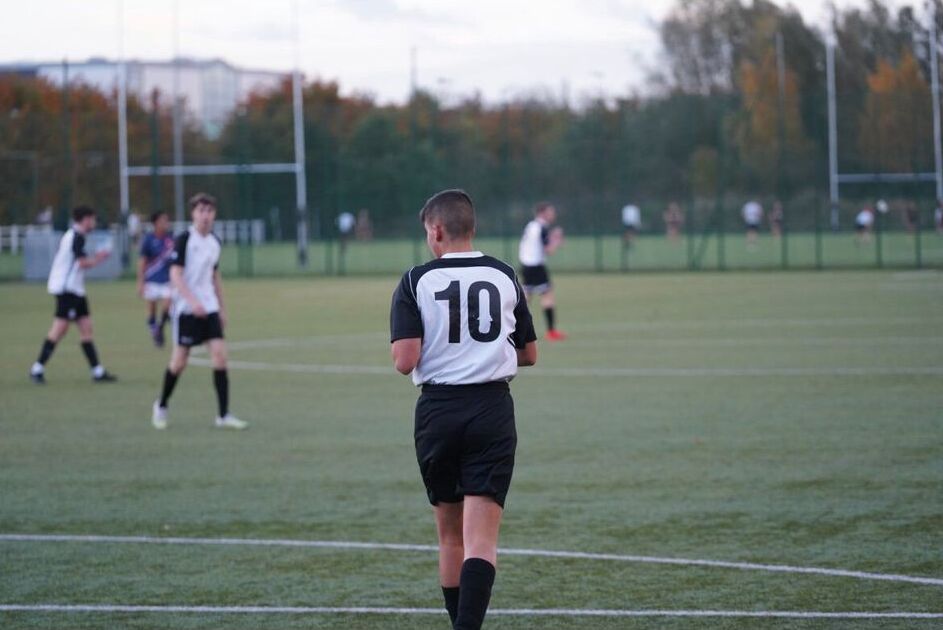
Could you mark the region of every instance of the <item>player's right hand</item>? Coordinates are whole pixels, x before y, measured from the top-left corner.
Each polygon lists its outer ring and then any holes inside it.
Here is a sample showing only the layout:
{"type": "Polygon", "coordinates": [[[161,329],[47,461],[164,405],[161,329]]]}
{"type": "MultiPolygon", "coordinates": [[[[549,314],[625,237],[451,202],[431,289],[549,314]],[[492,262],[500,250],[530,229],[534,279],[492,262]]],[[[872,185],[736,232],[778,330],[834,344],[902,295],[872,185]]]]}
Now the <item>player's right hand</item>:
{"type": "Polygon", "coordinates": [[[138,296],[143,298],[144,294],[144,286],[143,282],[139,282],[137,285],[137,294],[138,296]]]}
{"type": "Polygon", "coordinates": [[[104,250],[100,250],[96,252],[95,257],[96,261],[99,262],[103,261],[111,255],[111,251],[106,249],[104,250]]]}
{"type": "Polygon", "coordinates": [[[193,313],[197,318],[203,318],[207,317],[207,312],[201,303],[196,303],[198,304],[192,305],[193,313]]]}

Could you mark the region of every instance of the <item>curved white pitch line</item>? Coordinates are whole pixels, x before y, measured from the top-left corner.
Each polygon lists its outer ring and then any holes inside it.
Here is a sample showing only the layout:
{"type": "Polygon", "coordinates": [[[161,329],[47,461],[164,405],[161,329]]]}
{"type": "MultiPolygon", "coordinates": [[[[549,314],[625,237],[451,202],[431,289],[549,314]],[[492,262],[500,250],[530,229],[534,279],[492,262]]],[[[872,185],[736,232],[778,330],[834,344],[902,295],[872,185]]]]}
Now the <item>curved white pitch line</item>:
{"type": "MultiPolygon", "coordinates": [[[[148,605],[20,604],[0,604],[0,612],[121,613],[188,613],[211,614],[337,614],[360,615],[427,615],[444,616],[445,611],[437,608],[353,607],[263,606],[148,605]]],[[[636,617],[689,617],[823,619],[897,619],[926,620],[943,619],[943,613],[925,612],[878,612],[782,611],[706,610],[673,610],[571,609],[555,608],[551,609],[492,609],[487,612],[489,616],[636,617]]]]}
{"type": "MultiPolygon", "coordinates": [[[[633,555],[528,549],[502,548],[498,552],[504,556],[519,556],[624,562],[686,566],[694,566],[800,574],[811,574],[859,579],[908,583],[943,587],[943,578],[937,578],[811,567],[740,562],[633,555]]],[[[285,547],[437,552],[438,548],[432,545],[342,541],[328,541],[285,539],[259,539],[87,535],[0,534],[0,542],[63,542],[198,545],[285,547]]]]}

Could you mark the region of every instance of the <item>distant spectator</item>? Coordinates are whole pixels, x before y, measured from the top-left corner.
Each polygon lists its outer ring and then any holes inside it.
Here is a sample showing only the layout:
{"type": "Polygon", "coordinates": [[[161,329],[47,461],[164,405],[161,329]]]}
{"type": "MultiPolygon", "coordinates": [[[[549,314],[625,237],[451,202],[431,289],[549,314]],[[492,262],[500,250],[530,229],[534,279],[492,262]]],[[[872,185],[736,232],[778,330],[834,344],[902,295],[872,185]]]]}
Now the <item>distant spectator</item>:
{"type": "Polygon", "coordinates": [[[42,226],[51,226],[53,222],[53,210],[51,206],[46,206],[42,211],[37,214],[36,220],[36,224],[42,226]]]}
{"type": "Polygon", "coordinates": [[[934,222],[937,233],[943,235],[943,198],[937,201],[937,205],[934,211],[934,222]]]}
{"type": "Polygon", "coordinates": [[[873,208],[869,205],[865,205],[857,214],[855,220],[855,225],[856,237],[858,244],[866,244],[870,242],[871,238],[871,233],[874,225],[875,215],[873,208]]]}
{"type": "Polygon", "coordinates": [[[902,211],[902,219],[906,230],[910,233],[915,233],[919,225],[919,212],[916,204],[913,200],[909,200],[904,203],[902,211]]]}
{"type": "Polygon", "coordinates": [[[368,241],[373,239],[373,228],[368,209],[361,209],[358,213],[356,221],[355,234],[357,240],[364,241],[368,241]]]}
{"type": "Polygon", "coordinates": [[[336,217],[336,223],[338,231],[339,248],[338,255],[338,272],[343,276],[346,272],[346,254],[349,241],[354,232],[357,221],[353,214],[345,211],[336,217]]]}
{"type": "Polygon", "coordinates": [[[784,211],[782,203],[778,200],[775,200],[769,213],[769,217],[771,233],[775,238],[781,237],[783,233],[784,221],[784,211]]]}
{"type": "Polygon", "coordinates": [[[126,224],[128,235],[132,243],[136,246],[143,230],[143,225],[139,216],[134,212],[130,212],[127,217],[126,224]]]}
{"type": "Polygon", "coordinates": [[[641,228],[641,216],[639,207],[633,204],[628,204],[622,208],[623,240],[624,247],[630,247],[634,239],[637,235],[641,228]]]}
{"type": "Polygon", "coordinates": [[[684,214],[679,205],[675,202],[670,202],[663,214],[663,219],[665,226],[666,236],[669,240],[674,241],[678,240],[684,225],[685,219],[684,214]]]}
{"type": "Polygon", "coordinates": [[[353,214],[346,211],[337,216],[336,223],[342,250],[345,248],[349,239],[353,234],[357,221],[353,214]]]}
{"type": "Polygon", "coordinates": [[[754,200],[750,200],[742,207],[742,216],[745,226],[748,247],[753,248],[755,246],[759,229],[763,219],[763,209],[760,203],[754,200]]]}

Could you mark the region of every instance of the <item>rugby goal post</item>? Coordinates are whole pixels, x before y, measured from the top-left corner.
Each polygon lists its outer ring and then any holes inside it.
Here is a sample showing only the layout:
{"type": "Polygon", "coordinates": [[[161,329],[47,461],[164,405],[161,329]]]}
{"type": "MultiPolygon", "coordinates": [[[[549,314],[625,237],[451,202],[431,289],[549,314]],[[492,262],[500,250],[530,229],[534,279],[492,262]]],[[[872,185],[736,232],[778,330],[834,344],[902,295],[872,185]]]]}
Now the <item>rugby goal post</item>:
{"type": "MultiPolygon", "coordinates": [[[[300,68],[300,36],[298,0],[291,0],[294,65],[292,76],[292,98],[294,161],[282,163],[254,163],[199,165],[184,165],[183,161],[181,112],[179,91],[178,0],[174,0],[174,135],[174,164],[158,166],[129,166],[128,160],[127,113],[127,68],[124,53],[124,2],[119,0],[118,31],[118,106],[119,202],[122,224],[126,226],[130,210],[129,178],[136,176],[172,176],[176,179],[177,221],[181,220],[183,178],[188,175],[267,174],[279,173],[294,174],[296,187],[297,259],[299,267],[308,266],[308,219],[302,84],[300,68]]],[[[129,253],[125,242],[122,261],[126,267],[129,263],[129,253]]],[[[319,224],[314,216],[314,225],[319,224]]]]}

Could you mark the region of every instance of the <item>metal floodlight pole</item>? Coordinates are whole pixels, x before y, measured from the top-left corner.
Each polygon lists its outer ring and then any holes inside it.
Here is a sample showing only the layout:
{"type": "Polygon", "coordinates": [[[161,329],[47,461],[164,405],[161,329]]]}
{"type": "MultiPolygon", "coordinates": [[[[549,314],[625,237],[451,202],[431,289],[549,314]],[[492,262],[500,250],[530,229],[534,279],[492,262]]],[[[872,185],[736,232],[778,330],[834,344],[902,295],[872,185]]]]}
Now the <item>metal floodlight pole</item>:
{"type": "MultiPolygon", "coordinates": [[[[298,0],[292,0],[294,67],[292,81],[295,166],[297,220],[297,250],[299,266],[306,267],[308,263],[308,238],[307,195],[303,109],[303,99],[300,66],[300,20],[298,0]]],[[[314,222],[315,228],[319,225],[315,210],[314,222]]]]}
{"type": "MultiPolygon", "coordinates": [[[[182,119],[183,115],[180,91],[180,71],[179,12],[179,0],[173,0],[173,59],[172,78],[173,104],[172,115],[173,159],[175,167],[183,167],[183,128],[182,119]]],[[[182,171],[175,173],[174,178],[175,219],[179,223],[185,222],[184,201],[184,185],[182,171]]]]}
{"type": "MultiPolygon", "coordinates": [[[[127,125],[127,68],[124,56],[124,0],[118,0],[118,102],[118,141],[119,163],[119,204],[122,223],[126,227],[130,210],[129,205],[128,158],[127,125]]],[[[122,247],[121,258],[123,266],[127,266],[129,262],[128,243],[125,241],[122,247]]]]}
{"type": "Polygon", "coordinates": [[[939,71],[939,47],[937,27],[936,1],[930,0],[930,16],[929,39],[931,66],[932,105],[933,117],[934,141],[934,165],[936,185],[936,197],[938,201],[943,198],[943,148],[941,148],[940,92],[939,71]]]}
{"type": "Polygon", "coordinates": [[[839,203],[839,187],[837,159],[837,129],[835,75],[835,48],[834,33],[827,35],[826,48],[827,90],[828,108],[828,136],[829,158],[829,183],[830,201],[833,207],[839,203]]]}

